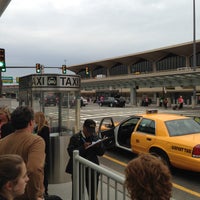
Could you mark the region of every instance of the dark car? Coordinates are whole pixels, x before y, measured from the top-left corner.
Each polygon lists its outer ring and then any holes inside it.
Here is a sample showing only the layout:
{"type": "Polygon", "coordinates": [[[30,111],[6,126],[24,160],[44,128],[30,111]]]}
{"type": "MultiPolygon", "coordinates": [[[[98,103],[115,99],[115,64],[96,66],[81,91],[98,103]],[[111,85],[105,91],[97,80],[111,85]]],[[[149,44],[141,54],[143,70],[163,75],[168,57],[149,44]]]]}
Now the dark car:
{"type": "Polygon", "coordinates": [[[44,106],[52,106],[50,105],[56,106],[58,102],[58,100],[56,96],[54,95],[47,95],[44,99],[44,106]]]}
{"type": "Polygon", "coordinates": [[[100,101],[99,104],[100,106],[104,106],[105,105],[111,107],[125,107],[125,99],[122,97],[117,98],[113,97],[106,97],[105,99],[100,101]]]}

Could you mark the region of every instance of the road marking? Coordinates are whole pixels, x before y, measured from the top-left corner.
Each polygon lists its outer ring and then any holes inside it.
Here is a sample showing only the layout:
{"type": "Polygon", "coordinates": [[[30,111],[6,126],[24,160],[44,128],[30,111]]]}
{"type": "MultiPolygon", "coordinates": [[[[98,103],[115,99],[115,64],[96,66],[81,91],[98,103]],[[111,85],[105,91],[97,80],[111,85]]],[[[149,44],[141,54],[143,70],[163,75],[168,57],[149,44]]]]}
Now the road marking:
{"type": "Polygon", "coordinates": [[[118,160],[106,155],[103,155],[103,157],[116,163],[125,167],[127,166],[127,164],[118,160]]]}
{"type": "Polygon", "coordinates": [[[200,193],[196,192],[182,186],[175,183],[173,183],[173,187],[174,187],[185,192],[193,195],[194,196],[200,197],[200,193]]]}
{"type": "MultiPolygon", "coordinates": [[[[200,197],[200,193],[196,192],[182,186],[175,183],[172,183],[174,188],[175,188],[190,194],[194,196],[200,197]]],[[[127,164],[111,157],[106,155],[103,155],[104,158],[116,163],[122,166],[126,167],[127,165],[127,164]]]]}

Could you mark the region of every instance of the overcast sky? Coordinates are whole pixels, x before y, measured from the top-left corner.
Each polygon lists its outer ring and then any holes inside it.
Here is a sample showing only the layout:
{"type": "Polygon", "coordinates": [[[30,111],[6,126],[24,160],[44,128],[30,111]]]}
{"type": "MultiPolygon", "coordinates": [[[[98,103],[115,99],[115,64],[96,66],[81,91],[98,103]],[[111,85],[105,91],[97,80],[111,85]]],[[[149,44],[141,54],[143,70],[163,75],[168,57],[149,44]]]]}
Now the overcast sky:
{"type": "MultiPolygon", "coordinates": [[[[12,0],[0,18],[0,48],[5,48],[6,52],[6,62],[7,66],[35,66],[36,63],[40,63],[46,66],[58,67],[65,63],[65,59],[67,65],[74,65],[126,55],[182,43],[193,41],[193,0],[55,0],[12,0]]],[[[6,76],[22,76],[35,73],[35,69],[7,69],[7,72],[2,75],[6,76]]],[[[196,0],[196,39],[200,39],[200,1],[196,0]]],[[[56,69],[46,70],[44,72],[61,73],[61,70],[56,69]]]]}

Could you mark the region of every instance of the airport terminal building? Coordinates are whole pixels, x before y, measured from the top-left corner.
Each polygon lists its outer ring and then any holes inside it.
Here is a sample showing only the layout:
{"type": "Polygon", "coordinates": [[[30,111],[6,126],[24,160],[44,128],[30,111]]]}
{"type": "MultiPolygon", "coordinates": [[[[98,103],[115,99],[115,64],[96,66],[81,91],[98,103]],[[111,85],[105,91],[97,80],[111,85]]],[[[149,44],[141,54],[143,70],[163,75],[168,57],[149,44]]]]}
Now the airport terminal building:
{"type": "Polygon", "coordinates": [[[175,101],[181,94],[187,104],[192,104],[192,98],[195,94],[196,103],[199,103],[200,89],[200,40],[195,41],[196,53],[195,59],[193,56],[194,52],[194,42],[190,42],[147,51],[103,60],[93,62],[70,66],[69,69],[77,74],[81,76],[81,91],[83,96],[88,97],[95,97],[102,94],[109,96],[118,93],[127,98],[133,99],[132,103],[134,104],[140,102],[142,98],[149,96],[154,102],[158,97],[168,98],[172,101],[175,101]],[[196,65],[192,64],[196,58],[196,65]]]}

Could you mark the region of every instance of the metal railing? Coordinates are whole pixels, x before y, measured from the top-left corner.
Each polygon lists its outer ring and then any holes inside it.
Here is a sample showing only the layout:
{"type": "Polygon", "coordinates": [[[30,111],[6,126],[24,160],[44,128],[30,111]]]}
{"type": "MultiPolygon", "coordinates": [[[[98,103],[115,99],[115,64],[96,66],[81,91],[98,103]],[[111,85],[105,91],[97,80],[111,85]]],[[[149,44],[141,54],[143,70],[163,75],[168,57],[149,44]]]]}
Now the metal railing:
{"type": "Polygon", "coordinates": [[[124,176],[121,176],[115,173],[110,170],[106,169],[87,160],[79,155],[79,151],[75,150],[73,153],[73,195],[73,200],[80,200],[78,199],[84,200],[88,199],[91,200],[95,199],[102,200],[109,200],[113,199],[118,200],[126,200],[130,199],[126,190],[124,183],[125,179],[124,176]],[[87,191],[86,184],[86,180],[88,176],[89,181],[88,185],[88,189],[87,191]],[[92,197],[92,193],[96,195],[96,198],[92,197]],[[91,181],[91,177],[93,177],[94,182],[91,181]],[[91,187],[92,189],[94,191],[91,191],[91,187]]]}

